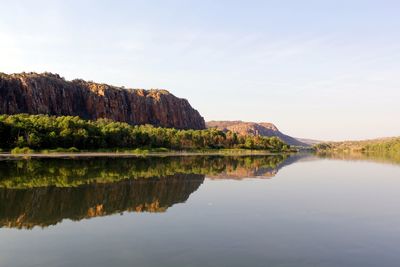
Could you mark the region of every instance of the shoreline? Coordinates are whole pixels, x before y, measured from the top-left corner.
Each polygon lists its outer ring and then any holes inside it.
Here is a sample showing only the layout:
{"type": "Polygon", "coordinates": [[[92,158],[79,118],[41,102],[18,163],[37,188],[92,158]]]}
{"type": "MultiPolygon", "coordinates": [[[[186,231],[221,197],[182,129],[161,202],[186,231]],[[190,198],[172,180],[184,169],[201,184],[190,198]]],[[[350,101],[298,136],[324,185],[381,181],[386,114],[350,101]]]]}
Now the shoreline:
{"type": "Polygon", "coordinates": [[[103,157],[118,158],[149,157],[158,157],[181,156],[205,156],[203,155],[213,156],[270,156],[286,154],[295,154],[299,152],[274,152],[257,150],[231,151],[224,150],[222,151],[180,151],[158,152],[137,153],[133,152],[65,152],[57,152],[43,153],[37,152],[21,154],[15,154],[7,152],[0,153],[0,160],[14,159],[35,158],[90,158],[103,157]]]}

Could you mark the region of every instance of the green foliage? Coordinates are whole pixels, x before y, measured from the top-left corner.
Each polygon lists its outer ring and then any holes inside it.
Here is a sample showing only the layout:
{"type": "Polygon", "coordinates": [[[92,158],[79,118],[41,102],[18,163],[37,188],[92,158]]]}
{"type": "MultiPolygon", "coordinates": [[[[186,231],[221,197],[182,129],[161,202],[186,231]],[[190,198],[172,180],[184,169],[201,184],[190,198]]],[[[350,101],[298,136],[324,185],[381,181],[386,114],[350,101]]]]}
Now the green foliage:
{"type": "Polygon", "coordinates": [[[21,148],[17,147],[11,150],[12,155],[13,154],[26,154],[31,153],[34,151],[28,147],[25,147],[21,148]]]}
{"type": "Polygon", "coordinates": [[[395,139],[384,140],[386,141],[375,143],[367,144],[364,148],[365,151],[372,152],[383,152],[396,153],[400,153],[400,138],[393,138],[395,139]]]}
{"type": "Polygon", "coordinates": [[[400,138],[386,138],[384,139],[380,139],[360,141],[333,142],[329,143],[323,143],[319,144],[314,147],[317,151],[323,151],[346,152],[352,152],[375,153],[400,153],[400,138]]]}
{"type": "Polygon", "coordinates": [[[133,126],[125,123],[102,119],[95,121],[87,121],[78,117],[68,116],[54,117],[56,116],[19,114],[17,115],[0,115],[0,147],[6,149],[17,147],[16,151],[20,151],[18,147],[28,147],[32,149],[55,149],[65,153],[65,148],[71,152],[79,150],[92,149],[113,149],[117,148],[146,150],[147,149],[158,149],[162,151],[170,149],[176,150],[236,148],[255,149],[262,149],[276,152],[289,151],[290,147],[276,137],[246,136],[239,136],[231,132],[223,132],[215,129],[199,130],[179,130],[171,128],[162,128],[149,125],[133,126]]]}

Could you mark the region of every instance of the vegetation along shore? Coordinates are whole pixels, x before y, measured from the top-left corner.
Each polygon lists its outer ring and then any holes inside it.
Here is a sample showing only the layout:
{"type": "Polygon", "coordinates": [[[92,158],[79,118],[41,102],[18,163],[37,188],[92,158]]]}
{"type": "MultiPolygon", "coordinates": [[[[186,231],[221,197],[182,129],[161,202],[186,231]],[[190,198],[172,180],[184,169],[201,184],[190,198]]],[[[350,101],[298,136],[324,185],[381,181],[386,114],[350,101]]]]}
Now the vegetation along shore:
{"type": "Polygon", "coordinates": [[[390,138],[384,138],[367,140],[357,141],[330,142],[323,143],[315,145],[314,147],[316,150],[321,152],[325,151],[336,152],[355,152],[376,153],[380,153],[384,152],[391,153],[400,153],[400,137],[392,137],[390,138]]]}
{"type": "Polygon", "coordinates": [[[133,150],[139,153],[143,151],[158,152],[189,150],[193,151],[206,149],[238,149],[265,150],[271,152],[288,152],[293,151],[291,147],[276,137],[252,136],[243,136],[230,131],[223,131],[215,129],[191,130],[182,130],[144,125],[136,126],[121,122],[116,122],[109,119],[85,120],[75,116],[58,116],[38,115],[19,114],[15,115],[0,115],[0,148],[4,151],[9,151],[15,153],[31,153],[35,151],[76,152],[83,150],[90,151],[102,149],[106,151],[127,150],[133,150]]]}

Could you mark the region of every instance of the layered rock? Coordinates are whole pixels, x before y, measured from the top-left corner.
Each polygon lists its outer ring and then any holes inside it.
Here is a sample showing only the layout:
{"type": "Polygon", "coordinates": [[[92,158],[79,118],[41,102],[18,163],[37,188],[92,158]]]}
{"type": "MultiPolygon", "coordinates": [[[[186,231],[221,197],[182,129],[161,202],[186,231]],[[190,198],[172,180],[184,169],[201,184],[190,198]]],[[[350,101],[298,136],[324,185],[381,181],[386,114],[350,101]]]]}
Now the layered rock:
{"type": "Polygon", "coordinates": [[[181,129],[205,129],[205,123],[198,111],[192,108],[188,101],[177,97],[165,90],[126,89],[119,87],[80,80],[67,81],[56,74],[46,73],[41,74],[33,73],[23,73],[19,74],[0,74],[0,114],[9,114],[26,113],[30,114],[69,115],[93,120],[101,118],[106,118],[135,125],[148,124],[165,127],[171,127],[181,129]]]}
{"type": "Polygon", "coordinates": [[[275,136],[279,138],[286,143],[293,146],[310,146],[303,142],[302,142],[297,139],[282,133],[274,124],[265,122],[261,123],[250,122],[238,121],[211,121],[206,123],[207,128],[216,128],[223,131],[227,131],[228,130],[236,133],[240,135],[257,135],[270,137],[275,136]]]}

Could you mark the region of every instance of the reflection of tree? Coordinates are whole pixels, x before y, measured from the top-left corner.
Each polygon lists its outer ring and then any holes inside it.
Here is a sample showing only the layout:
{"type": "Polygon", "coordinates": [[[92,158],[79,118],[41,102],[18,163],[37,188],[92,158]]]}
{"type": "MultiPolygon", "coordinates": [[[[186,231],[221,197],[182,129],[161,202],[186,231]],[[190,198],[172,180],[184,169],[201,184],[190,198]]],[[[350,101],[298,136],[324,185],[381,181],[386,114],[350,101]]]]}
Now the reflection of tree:
{"type": "Polygon", "coordinates": [[[65,218],[76,220],[98,216],[103,216],[126,211],[145,212],[164,212],[169,207],[177,203],[185,202],[192,192],[196,191],[202,183],[204,179],[204,175],[189,174],[178,174],[159,178],[155,178],[126,180],[113,183],[94,183],[77,187],[44,187],[24,189],[0,189],[0,225],[6,227],[27,228],[31,228],[37,225],[43,227],[58,223],[65,218]]]}
{"type": "Polygon", "coordinates": [[[5,161],[0,161],[0,187],[15,188],[27,188],[49,186],[66,187],[77,186],[94,182],[101,183],[106,183],[130,179],[157,177],[178,174],[176,173],[197,174],[202,174],[212,176],[217,176],[222,173],[228,176],[233,175],[238,178],[252,176],[271,176],[274,172],[287,156],[281,155],[274,156],[239,156],[235,157],[225,156],[201,156],[165,157],[121,158],[71,159],[40,159],[5,161]]]}
{"type": "Polygon", "coordinates": [[[0,226],[23,228],[31,228],[37,225],[43,227],[57,223],[66,218],[77,220],[127,211],[146,212],[162,212],[175,203],[185,202],[191,193],[197,190],[204,180],[205,175],[215,178],[239,178],[259,176],[266,177],[273,176],[282,165],[287,156],[240,156],[236,157],[210,156],[161,157],[127,158],[65,159],[40,159],[5,161],[0,161],[0,226]]]}

